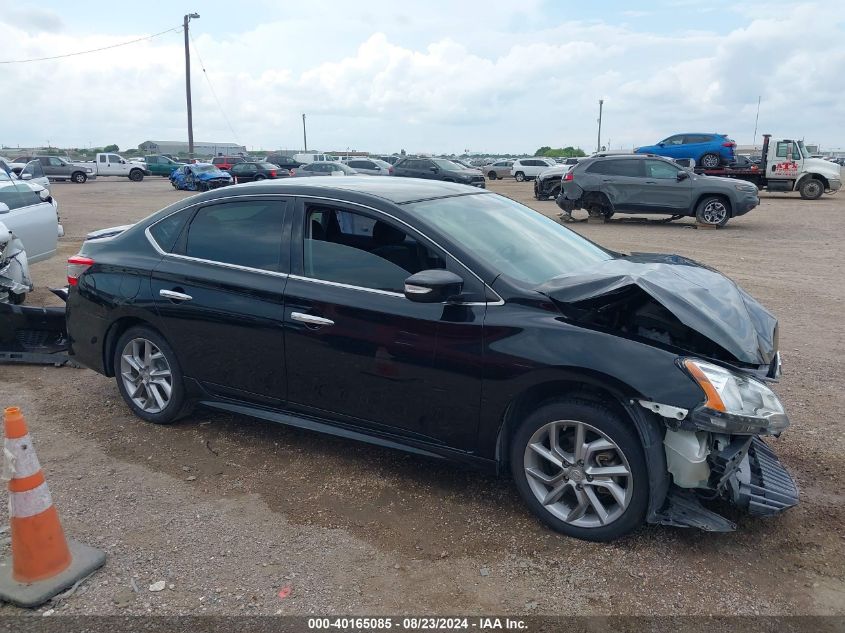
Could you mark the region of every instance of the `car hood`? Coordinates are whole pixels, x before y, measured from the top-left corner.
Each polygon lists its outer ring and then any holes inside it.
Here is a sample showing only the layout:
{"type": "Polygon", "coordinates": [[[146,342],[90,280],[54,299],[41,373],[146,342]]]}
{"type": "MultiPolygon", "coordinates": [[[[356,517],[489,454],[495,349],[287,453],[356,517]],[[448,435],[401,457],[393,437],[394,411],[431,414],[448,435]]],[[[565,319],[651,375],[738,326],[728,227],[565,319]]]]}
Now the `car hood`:
{"type": "Polygon", "coordinates": [[[841,179],[841,170],[840,165],[824,159],[814,158],[809,158],[804,160],[804,171],[811,172],[816,172],[833,179],[837,180],[841,179]]]}
{"type": "Polygon", "coordinates": [[[735,283],[714,269],[677,255],[645,253],[634,253],[598,263],[585,270],[553,278],[536,289],[552,299],[568,318],[584,324],[616,331],[635,338],[643,338],[728,362],[736,361],[757,366],[772,364],[777,352],[777,319],[735,283]]]}
{"type": "Polygon", "coordinates": [[[454,173],[469,177],[479,176],[483,176],[483,175],[480,169],[460,169],[458,170],[450,170],[449,169],[450,173],[454,173]]]}
{"type": "Polygon", "coordinates": [[[228,180],[230,177],[230,173],[223,171],[218,171],[216,172],[206,172],[195,174],[195,178],[201,181],[206,181],[223,178],[228,180]]]}

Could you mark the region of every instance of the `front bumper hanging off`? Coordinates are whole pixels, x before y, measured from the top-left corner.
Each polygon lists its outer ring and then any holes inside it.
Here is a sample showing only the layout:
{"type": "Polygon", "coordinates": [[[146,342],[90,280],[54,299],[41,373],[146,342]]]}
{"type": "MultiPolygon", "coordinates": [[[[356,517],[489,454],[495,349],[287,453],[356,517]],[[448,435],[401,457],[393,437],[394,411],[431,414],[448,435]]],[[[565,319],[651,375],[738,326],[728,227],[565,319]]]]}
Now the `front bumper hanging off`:
{"type": "MultiPolygon", "coordinates": [[[[799,500],[799,493],[795,482],[773,452],[760,437],[737,437],[726,449],[710,454],[711,482],[714,488],[712,497],[725,499],[737,507],[747,511],[753,516],[772,516],[796,505],[799,500]]],[[[658,513],[656,523],[681,527],[695,527],[706,531],[725,532],[733,531],[736,527],[734,523],[702,505],[699,497],[687,490],[674,487],[669,491],[664,508],[658,513]]]]}
{"type": "MultiPolygon", "coordinates": [[[[38,307],[14,305],[0,302],[0,363],[27,363],[77,366],[68,357],[68,337],[66,329],[64,307],[38,307]]],[[[66,300],[66,289],[52,290],[59,297],[66,300]]]]}

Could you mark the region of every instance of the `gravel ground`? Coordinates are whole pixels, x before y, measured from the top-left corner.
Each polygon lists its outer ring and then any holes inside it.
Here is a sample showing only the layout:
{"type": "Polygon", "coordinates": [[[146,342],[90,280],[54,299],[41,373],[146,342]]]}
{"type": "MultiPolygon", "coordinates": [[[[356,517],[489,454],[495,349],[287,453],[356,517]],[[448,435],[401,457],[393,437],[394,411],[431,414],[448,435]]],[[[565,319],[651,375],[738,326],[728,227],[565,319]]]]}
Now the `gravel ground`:
{"type": "MultiPolygon", "coordinates": [[[[543,528],[525,511],[511,483],[447,464],[275,425],[201,410],[171,428],[146,425],[130,415],[111,380],[84,369],[26,366],[0,367],[0,406],[23,406],[66,531],[76,539],[105,550],[109,561],[70,596],[40,609],[71,614],[400,614],[404,613],[641,614],[845,614],[844,448],[841,421],[845,322],[842,318],[845,198],[827,196],[813,203],[782,193],[764,196],[762,206],[719,231],[697,231],[688,220],[667,224],[572,224],[573,229],[613,249],[680,253],[716,267],[733,277],[779,317],[786,375],[778,387],[794,426],[773,445],[800,484],[803,503],[780,517],[766,520],[737,516],[738,532],[720,535],[649,526],[613,544],[591,544],[562,537],[543,528]],[[153,593],[149,585],[164,580],[167,588],[153,593]]],[[[45,286],[63,284],[65,258],[75,253],[86,231],[137,220],[184,195],[171,189],[164,178],[135,183],[107,178],[83,185],[54,184],[66,232],[57,258],[32,266],[38,288],[27,304],[54,303],[45,286]]],[[[533,201],[530,183],[491,182],[491,188],[555,217],[557,209],[552,201],[533,201]]],[[[5,504],[0,504],[0,526],[8,523],[5,504]]],[[[5,604],[0,616],[21,612],[5,604]]],[[[7,537],[0,553],[8,557],[7,537]]]]}

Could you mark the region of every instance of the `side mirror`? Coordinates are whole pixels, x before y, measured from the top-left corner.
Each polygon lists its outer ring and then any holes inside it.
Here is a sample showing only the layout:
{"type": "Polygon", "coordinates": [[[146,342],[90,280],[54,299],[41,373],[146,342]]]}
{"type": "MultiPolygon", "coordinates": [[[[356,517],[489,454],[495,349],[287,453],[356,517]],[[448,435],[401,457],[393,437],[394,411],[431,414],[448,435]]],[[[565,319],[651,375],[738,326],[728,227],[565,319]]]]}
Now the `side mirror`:
{"type": "Polygon", "coordinates": [[[21,173],[20,179],[25,181],[27,180],[31,180],[33,177],[32,173],[23,173],[22,175],[21,173]]]}
{"type": "Polygon", "coordinates": [[[41,188],[38,192],[40,199],[45,202],[51,202],[52,198],[49,191],[45,189],[41,188]]]}
{"type": "Polygon", "coordinates": [[[660,147],[664,147],[665,145],[665,143],[661,142],[657,144],[659,148],[660,147]]]}
{"type": "Polygon", "coordinates": [[[0,202],[0,214],[4,214],[9,212],[11,210],[10,209],[6,203],[0,202]]]}
{"type": "Polygon", "coordinates": [[[404,293],[406,298],[411,301],[421,303],[442,303],[461,293],[463,286],[463,279],[452,272],[440,269],[433,269],[419,272],[407,278],[404,284],[404,293]]]}
{"type": "Polygon", "coordinates": [[[682,181],[688,179],[690,176],[689,172],[685,171],[679,171],[677,175],[677,179],[678,181],[682,181]]]}

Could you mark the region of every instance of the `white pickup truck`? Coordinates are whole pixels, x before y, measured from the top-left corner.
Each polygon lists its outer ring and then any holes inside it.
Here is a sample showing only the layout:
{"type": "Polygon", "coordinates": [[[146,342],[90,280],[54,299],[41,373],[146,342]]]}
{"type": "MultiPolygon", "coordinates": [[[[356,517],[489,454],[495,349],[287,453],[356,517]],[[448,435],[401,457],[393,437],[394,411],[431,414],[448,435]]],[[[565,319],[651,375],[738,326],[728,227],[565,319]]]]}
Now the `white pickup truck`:
{"type": "Polygon", "coordinates": [[[145,163],[125,159],[119,155],[114,153],[97,153],[93,165],[94,172],[97,177],[110,176],[121,176],[126,177],[135,182],[143,180],[144,176],[149,176],[151,173],[145,163]]]}
{"type": "Polygon", "coordinates": [[[33,288],[27,265],[51,258],[56,253],[58,237],[63,233],[58,217],[58,206],[48,191],[39,185],[11,178],[4,171],[0,171],[0,302],[22,303],[26,294],[33,288]]]}

